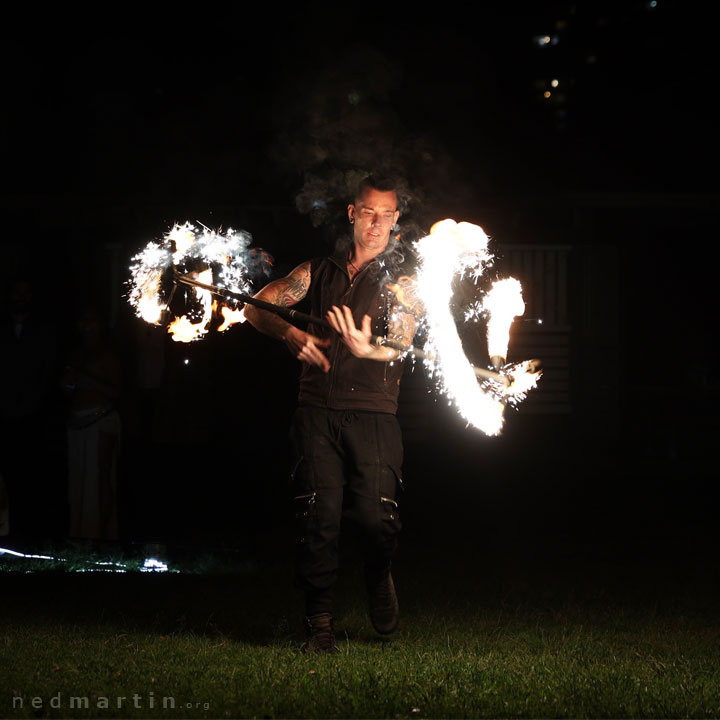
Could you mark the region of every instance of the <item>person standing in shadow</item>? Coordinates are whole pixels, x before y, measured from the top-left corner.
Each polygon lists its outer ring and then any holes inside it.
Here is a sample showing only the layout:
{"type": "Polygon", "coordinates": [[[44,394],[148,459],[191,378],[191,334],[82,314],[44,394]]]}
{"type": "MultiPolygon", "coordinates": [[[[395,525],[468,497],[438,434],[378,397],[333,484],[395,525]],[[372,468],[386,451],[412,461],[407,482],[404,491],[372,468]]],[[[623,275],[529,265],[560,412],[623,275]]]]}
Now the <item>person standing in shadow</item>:
{"type": "Polygon", "coordinates": [[[104,335],[100,312],[95,307],[87,307],[82,312],[78,320],[79,343],[71,353],[62,378],[62,386],[68,396],[67,441],[68,445],[68,483],[70,514],[69,535],[74,538],[113,540],[119,537],[117,490],[118,458],[121,424],[117,406],[121,388],[121,372],[119,359],[104,335]]]}
{"type": "Polygon", "coordinates": [[[57,402],[57,341],[54,325],[38,311],[32,282],[22,274],[16,276],[8,286],[4,311],[0,318],[0,373],[5,383],[0,396],[0,473],[4,478],[5,496],[0,502],[3,521],[0,533],[25,538],[53,535],[57,529],[59,480],[64,470],[60,453],[54,451],[61,445],[54,439],[53,424],[57,402]]]}

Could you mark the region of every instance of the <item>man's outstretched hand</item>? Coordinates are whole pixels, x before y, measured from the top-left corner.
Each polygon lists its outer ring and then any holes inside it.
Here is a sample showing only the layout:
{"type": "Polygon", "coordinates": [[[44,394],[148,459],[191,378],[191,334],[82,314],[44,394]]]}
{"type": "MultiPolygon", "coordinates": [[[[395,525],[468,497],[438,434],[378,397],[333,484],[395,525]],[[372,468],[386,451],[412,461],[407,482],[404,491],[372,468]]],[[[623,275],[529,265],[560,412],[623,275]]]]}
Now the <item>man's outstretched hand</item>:
{"type": "Polygon", "coordinates": [[[305,332],[293,326],[290,326],[284,336],[283,339],[292,355],[302,361],[318,367],[326,374],[330,368],[330,363],[321,348],[327,348],[330,344],[330,338],[322,339],[305,332]]]}
{"type": "Polygon", "coordinates": [[[338,333],[353,355],[360,358],[368,357],[373,351],[374,347],[371,343],[371,319],[369,315],[365,314],[362,319],[362,323],[360,329],[356,325],[352,312],[348,306],[343,305],[341,309],[333,305],[326,317],[332,328],[338,333]]]}
{"type": "MultiPolygon", "coordinates": [[[[367,314],[363,316],[360,329],[356,325],[352,312],[348,306],[337,307],[333,305],[326,317],[333,330],[338,333],[353,355],[360,358],[369,357],[374,351],[376,346],[372,345],[371,318],[367,314]]],[[[324,372],[328,372],[331,364],[322,349],[329,347],[331,342],[330,338],[322,339],[305,332],[294,326],[290,326],[285,334],[283,339],[292,355],[299,360],[317,366],[324,372]]]]}

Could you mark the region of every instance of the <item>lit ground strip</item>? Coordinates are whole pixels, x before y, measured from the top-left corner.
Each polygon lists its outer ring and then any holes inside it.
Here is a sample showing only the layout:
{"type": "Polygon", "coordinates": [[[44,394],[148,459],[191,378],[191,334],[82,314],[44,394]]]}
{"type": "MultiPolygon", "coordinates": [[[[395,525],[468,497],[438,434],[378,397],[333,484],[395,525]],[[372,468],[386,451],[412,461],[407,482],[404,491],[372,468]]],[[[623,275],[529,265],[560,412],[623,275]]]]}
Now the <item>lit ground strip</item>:
{"type": "MultiPolygon", "coordinates": [[[[177,570],[170,570],[167,564],[162,561],[155,558],[146,558],[141,566],[136,567],[135,563],[127,562],[103,561],[87,560],[84,567],[78,567],[69,571],[80,572],[112,572],[123,573],[130,572],[136,569],[140,572],[180,572],[177,570]]],[[[0,556],[7,555],[23,559],[44,560],[60,563],[67,563],[69,558],[55,557],[47,555],[32,554],[28,554],[5,548],[0,548],[0,556]]]]}
{"type": "Polygon", "coordinates": [[[14,556],[23,558],[36,559],[44,559],[58,561],[58,559],[53,557],[44,555],[26,554],[4,548],[0,548],[0,554],[8,554],[14,556]]]}
{"type": "Polygon", "coordinates": [[[153,558],[149,558],[145,560],[143,567],[138,569],[142,572],[167,572],[169,569],[167,565],[161,561],[153,558]]]}

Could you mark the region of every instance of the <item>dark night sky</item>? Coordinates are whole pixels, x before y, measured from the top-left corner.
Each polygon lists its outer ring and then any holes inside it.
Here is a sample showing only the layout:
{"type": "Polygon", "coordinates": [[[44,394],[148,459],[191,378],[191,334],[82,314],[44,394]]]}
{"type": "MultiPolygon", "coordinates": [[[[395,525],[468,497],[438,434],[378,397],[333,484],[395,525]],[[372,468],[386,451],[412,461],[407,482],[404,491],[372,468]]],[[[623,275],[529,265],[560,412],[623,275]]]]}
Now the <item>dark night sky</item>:
{"type": "Polygon", "coordinates": [[[452,2],[422,10],[420,4],[342,8],[316,3],[234,7],[211,16],[195,7],[154,20],[122,7],[116,15],[53,11],[20,17],[3,38],[3,98],[0,119],[5,246],[14,261],[55,276],[74,263],[78,294],[90,271],[104,278],[102,243],[117,243],[128,256],[177,221],[197,220],[212,226],[243,227],[284,266],[318,252],[322,233],[295,209],[296,197],[311,178],[341,210],[344,201],[337,172],[388,165],[400,170],[412,190],[411,214],[421,226],[448,216],[480,223],[502,242],[607,242],[618,251],[621,300],[641,333],[623,367],[660,358],[652,380],[665,379],[681,336],[710,362],[708,334],[715,320],[712,308],[701,308],[715,275],[705,256],[717,220],[718,172],[713,89],[717,65],[711,50],[716,41],[703,6],[674,0],[650,2],[530,3],[527,13],[499,2],[490,9],[452,2]],[[634,237],[628,214],[602,216],[589,239],[569,235],[575,197],[594,193],[611,207],[641,205],[643,234],[634,237]],[[690,207],[662,229],[666,198],[672,207],[690,207]],[[678,305],[696,312],[688,327],[680,327],[678,305]],[[37,269],[37,248],[27,234],[52,253],[37,269]],[[559,41],[541,49],[533,39],[546,34],[559,41]],[[547,100],[541,95],[553,77],[560,83],[547,100]]]}
{"type": "MultiPolygon", "coordinates": [[[[413,194],[409,216],[424,228],[442,216],[478,222],[499,242],[585,242],[570,225],[577,194],[599,193],[608,206],[641,204],[647,224],[666,227],[634,235],[633,217],[605,213],[586,238],[618,245],[627,277],[664,282],[656,313],[642,310],[655,335],[663,331],[661,315],[676,312],[666,298],[674,292],[695,311],[714,275],[702,256],[717,213],[718,181],[712,86],[717,63],[712,55],[713,29],[701,6],[672,0],[656,2],[531,3],[531,11],[516,13],[519,6],[475,9],[471,18],[462,4],[450,3],[430,13],[402,4],[371,11],[312,3],[282,8],[231,9],[221,14],[176,13],[153,19],[128,14],[109,21],[65,11],[19,22],[2,46],[5,74],[1,140],[5,226],[17,235],[32,229],[38,242],[67,249],[69,262],[80,267],[103,242],[119,243],[127,255],[164,233],[174,221],[196,220],[213,227],[242,227],[285,268],[323,249],[325,236],[295,210],[295,199],[311,179],[320,185],[336,218],[342,216],[346,189],[335,172],[389,165],[405,176],[413,194]],[[682,218],[669,222],[659,208],[680,195],[694,197],[682,218]],[[540,49],[534,39],[547,33],[559,42],[540,49]],[[561,84],[546,101],[541,94],[553,77],[561,84]]],[[[32,244],[10,242],[12,254],[36,266],[32,244]]]]}
{"type": "Polygon", "coordinates": [[[62,13],[29,23],[5,44],[4,163],[11,192],[89,195],[130,199],[137,204],[196,202],[201,203],[286,202],[296,190],[308,156],[276,158],[281,138],[290,132],[296,145],[321,138],[317,113],[327,122],[383,130],[398,153],[428,150],[452,193],[477,200],[545,190],[712,191],[718,184],[709,166],[712,119],[709,85],[713,70],[702,17],[689,3],[660,2],[651,10],[645,2],[534,5],[531,14],[481,10],[469,18],[460,4],[445,5],[443,14],[411,12],[401,4],[371,15],[312,3],[277,11],[274,6],[249,16],[237,9],[210,19],[183,14],[152,21],[132,16],[105,21],[62,13]],[[558,76],[567,94],[562,122],[555,115],[556,106],[538,101],[534,80],[558,76]],[[546,32],[559,35],[559,45],[538,50],[531,39],[546,32]],[[557,20],[568,23],[556,31],[557,20]]]}

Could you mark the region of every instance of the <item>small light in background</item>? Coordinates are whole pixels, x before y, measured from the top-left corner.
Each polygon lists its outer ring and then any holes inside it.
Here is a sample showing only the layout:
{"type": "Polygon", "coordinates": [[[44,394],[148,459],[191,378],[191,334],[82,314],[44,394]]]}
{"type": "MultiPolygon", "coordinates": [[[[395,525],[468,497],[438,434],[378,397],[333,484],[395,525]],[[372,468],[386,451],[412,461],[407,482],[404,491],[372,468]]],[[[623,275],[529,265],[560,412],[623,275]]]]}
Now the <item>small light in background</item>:
{"type": "Polygon", "coordinates": [[[559,83],[560,82],[556,79],[552,79],[551,82],[551,86],[555,88],[556,87],[558,87],[559,83]]]}
{"type": "Polygon", "coordinates": [[[549,91],[545,91],[544,94],[544,96],[546,99],[551,97],[551,92],[549,91]]]}
{"type": "Polygon", "coordinates": [[[185,365],[189,365],[189,361],[190,362],[188,358],[186,358],[183,360],[183,364],[185,365]]]}
{"type": "Polygon", "coordinates": [[[541,35],[533,36],[533,43],[539,47],[546,47],[550,45],[557,45],[559,42],[559,35],[555,34],[551,35],[541,35]]]}
{"type": "Polygon", "coordinates": [[[154,558],[149,558],[144,561],[144,566],[139,570],[142,572],[168,572],[168,567],[165,563],[154,558]]]}

